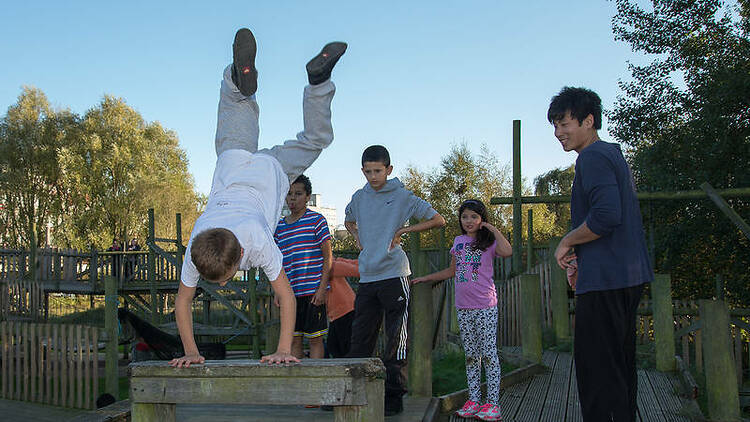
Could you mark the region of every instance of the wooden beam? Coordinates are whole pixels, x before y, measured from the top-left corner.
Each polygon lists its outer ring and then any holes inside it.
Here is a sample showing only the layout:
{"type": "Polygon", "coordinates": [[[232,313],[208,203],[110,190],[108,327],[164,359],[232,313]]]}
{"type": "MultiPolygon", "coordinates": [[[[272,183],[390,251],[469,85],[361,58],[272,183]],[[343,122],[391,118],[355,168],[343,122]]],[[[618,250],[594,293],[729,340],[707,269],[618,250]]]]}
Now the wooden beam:
{"type": "Polygon", "coordinates": [[[750,239],[750,227],[731,207],[713,188],[709,183],[705,182],[699,186],[717,206],[740,230],[749,241],[750,239]]]}

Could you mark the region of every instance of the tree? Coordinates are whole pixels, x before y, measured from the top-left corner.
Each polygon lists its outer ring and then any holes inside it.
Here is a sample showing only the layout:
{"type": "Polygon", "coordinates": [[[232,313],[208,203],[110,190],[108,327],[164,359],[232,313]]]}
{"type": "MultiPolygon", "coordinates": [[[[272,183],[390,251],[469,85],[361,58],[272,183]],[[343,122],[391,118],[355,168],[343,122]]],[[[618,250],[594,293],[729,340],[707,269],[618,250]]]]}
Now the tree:
{"type": "MultiPolygon", "coordinates": [[[[442,158],[439,167],[426,171],[421,171],[413,166],[407,167],[402,180],[406,187],[420,197],[428,201],[446,220],[446,241],[450,242],[454,237],[460,234],[457,211],[463,201],[471,198],[482,200],[487,206],[491,222],[512,241],[512,207],[490,205],[491,197],[512,196],[512,185],[510,164],[501,164],[496,155],[484,144],[480,147],[479,154],[473,154],[465,142],[453,146],[449,152],[442,158]]],[[[535,240],[546,240],[554,232],[554,218],[543,204],[529,206],[535,211],[533,223],[535,240]]],[[[425,234],[426,244],[437,245],[435,233],[425,234]]],[[[527,214],[524,209],[522,226],[527,227],[527,214]]],[[[529,189],[525,188],[525,194],[529,194],[529,189]]],[[[522,236],[527,237],[525,231],[522,236]]]]}
{"type": "Polygon", "coordinates": [[[9,107],[7,114],[0,121],[0,201],[3,205],[3,212],[0,212],[0,242],[13,247],[28,247],[34,234],[37,245],[44,245],[46,239],[45,232],[47,223],[51,217],[59,212],[61,183],[63,170],[57,158],[58,152],[73,142],[77,124],[76,116],[68,111],[53,111],[44,93],[34,87],[24,87],[15,104],[9,107]]]}
{"type": "MultiPolygon", "coordinates": [[[[539,176],[534,180],[535,190],[535,195],[540,196],[567,195],[571,194],[573,180],[575,175],[575,166],[572,165],[566,168],[555,168],[539,176]]],[[[565,203],[557,203],[545,204],[547,208],[554,216],[554,225],[561,235],[565,234],[570,228],[570,205],[568,201],[565,203]]]]}
{"type": "Polygon", "coordinates": [[[147,122],[121,99],[105,96],[99,105],[89,110],[82,118],[66,110],[52,111],[45,95],[36,88],[24,88],[16,104],[12,105],[0,123],[0,242],[16,247],[27,247],[34,226],[38,245],[45,242],[43,234],[48,224],[53,227],[54,246],[79,248],[102,247],[110,244],[112,237],[146,237],[148,208],[155,208],[157,237],[172,238],[175,232],[175,213],[182,213],[183,239],[187,239],[193,224],[205,205],[206,197],[195,192],[193,179],[188,171],[186,153],[179,148],[177,134],[164,128],[157,122],[147,122]]]}
{"type": "MultiPolygon", "coordinates": [[[[643,191],[666,191],[694,189],[706,181],[718,188],[749,187],[750,183],[750,68],[750,2],[742,0],[726,4],[717,0],[663,1],[653,0],[649,11],[628,0],[616,0],[618,14],[612,19],[615,38],[629,43],[635,51],[654,57],[647,65],[629,65],[633,80],[619,83],[623,93],[608,116],[611,123],[610,134],[628,147],[629,158],[638,188],[643,191]]],[[[750,304],[750,276],[746,270],[750,261],[750,244],[710,201],[676,202],[649,204],[643,209],[653,228],[657,253],[655,265],[658,271],[671,271],[677,293],[685,297],[705,297],[712,296],[715,276],[722,275],[728,280],[731,300],[750,304]]],[[[729,202],[737,212],[746,218],[750,215],[750,203],[745,199],[733,199],[729,202]]]]}

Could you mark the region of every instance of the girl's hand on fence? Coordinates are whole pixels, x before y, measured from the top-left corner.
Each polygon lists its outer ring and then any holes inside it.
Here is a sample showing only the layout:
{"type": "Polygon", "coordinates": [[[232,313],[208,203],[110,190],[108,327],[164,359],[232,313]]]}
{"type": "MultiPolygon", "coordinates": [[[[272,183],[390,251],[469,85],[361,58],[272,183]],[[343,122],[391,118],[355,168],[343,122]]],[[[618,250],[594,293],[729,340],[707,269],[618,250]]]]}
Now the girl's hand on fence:
{"type": "Polygon", "coordinates": [[[205,358],[199,354],[192,354],[190,355],[186,355],[180,358],[172,359],[169,363],[170,366],[177,368],[185,367],[186,368],[190,366],[193,363],[201,364],[205,362],[205,358]]]}
{"type": "Polygon", "coordinates": [[[425,277],[416,277],[418,278],[411,279],[411,284],[416,284],[425,282],[429,282],[431,280],[429,280],[425,277]]]}
{"type": "Polygon", "coordinates": [[[300,362],[299,359],[294,356],[290,353],[282,352],[277,352],[271,355],[263,356],[260,361],[262,363],[276,364],[287,363],[291,363],[300,362]]]}

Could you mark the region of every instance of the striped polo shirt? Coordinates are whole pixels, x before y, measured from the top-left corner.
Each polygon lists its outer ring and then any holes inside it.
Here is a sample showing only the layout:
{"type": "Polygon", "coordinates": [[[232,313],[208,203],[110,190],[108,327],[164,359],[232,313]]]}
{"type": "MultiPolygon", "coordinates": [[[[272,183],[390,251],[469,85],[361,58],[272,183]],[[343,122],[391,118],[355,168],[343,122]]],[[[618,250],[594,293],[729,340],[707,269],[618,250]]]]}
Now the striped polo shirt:
{"type": "Polygon", "coordinates": [[[287,224],[284,217],[278,222],[274,238],[283,256],[283,266],[292,288],[296,297],[313,295],[320,284],[324,260],[322,255],[321,246],[324,241],[330,238],[327,222],[321,214],[307,209],[301,218],[293,223],[287,224]]]}

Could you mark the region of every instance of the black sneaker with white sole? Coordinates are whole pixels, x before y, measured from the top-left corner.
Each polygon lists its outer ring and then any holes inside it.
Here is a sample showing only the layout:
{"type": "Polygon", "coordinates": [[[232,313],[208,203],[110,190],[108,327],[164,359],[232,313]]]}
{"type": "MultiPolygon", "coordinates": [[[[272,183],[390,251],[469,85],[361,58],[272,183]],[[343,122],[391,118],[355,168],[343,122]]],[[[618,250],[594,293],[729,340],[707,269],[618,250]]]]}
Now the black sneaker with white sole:
{"type": "Polygon", "coordinates": [[[343,42],[331,42],[324,47],[319,54],[314,57],[307,63],[306,68],[308,75],[308,80],[311,85],[316,85],[324,82],[329,79],[333,68],[339,59],[345,52],[347,48],[347,44],[343,42]]]}
{"type": "Polygon", "coordinates": [[[236,33],[233,45],[233,56],[232,79],[234,83],[243,95],[250,96],[254,94],[257,90],[257,71],[255,67],[256,45],[256,41],[251,31],[246,28],[241,28],[236,33]]]}

